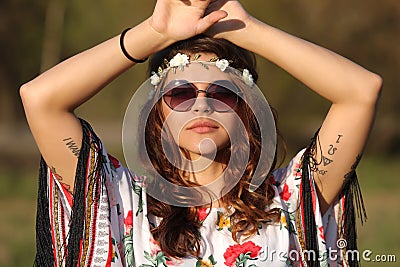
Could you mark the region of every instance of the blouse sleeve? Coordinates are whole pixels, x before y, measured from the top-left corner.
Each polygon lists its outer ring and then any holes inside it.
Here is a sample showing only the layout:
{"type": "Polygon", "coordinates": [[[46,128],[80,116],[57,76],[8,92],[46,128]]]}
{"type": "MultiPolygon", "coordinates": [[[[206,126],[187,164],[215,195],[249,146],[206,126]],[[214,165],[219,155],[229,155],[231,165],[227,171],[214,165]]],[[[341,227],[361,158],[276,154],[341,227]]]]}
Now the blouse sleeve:
{"type": "Polygon", "coordinates": [[[115,168],[104,149],[100,140],[87,122],[81,120],[83,135],[82,144],[77,167],[75,181],[75,191],[73,195],[60,184],[56,176],[41,158],[39,180],[38,203],[36,225],[36,234],[37,252],[35,260],[35,266],[111,266],[111,262],[118,256],[115,240],[111,234],[112,230],[110,219],[112,211],[110,207],[110,197],[112,193],[107,188],[112,168],[115,168]]]}
{"type": "MultiPolygon", "coordinates": [[[[357,192],[357,196],[356,203],[362,203],[361,193],[359,189],[355,172],[350,180],[345,182],[342,191],[335,202],[329,207],[328,211],[322,214],[320,208],[314,178],[311,170],[314,163],[312,154],[314,142],[312,142],[309,147],[300,151],[289,163],[285,168],[279,169],[273,173],[272,182],[276,187],[282,206],[282,215],[293,240],[294,240],[294,248],[298,251],[302,262],[302,266],[358,266],[356,238],[356,234],[354,219],[353,192],[357,192]]],[[[360,208],[363,213],[363,205],[357,204],[360,208]]]]}

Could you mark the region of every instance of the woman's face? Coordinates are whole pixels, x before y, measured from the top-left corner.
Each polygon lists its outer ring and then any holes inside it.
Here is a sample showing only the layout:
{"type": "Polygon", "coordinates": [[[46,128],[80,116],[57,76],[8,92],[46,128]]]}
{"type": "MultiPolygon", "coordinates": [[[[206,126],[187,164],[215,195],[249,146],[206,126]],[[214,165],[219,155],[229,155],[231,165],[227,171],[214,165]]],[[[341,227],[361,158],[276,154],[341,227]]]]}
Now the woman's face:
{"type": "MultiPolygon", "coordinates": [[[[213,155],[230,145],[230,134],[234,133],[237,117],[234,110],[226,112],[216,112],[208,103],[205,92],[210,84],[202,82],[195,82],[191,84],[198,90],[204,90],[199,92],[193,105],[186,111],[174,111],[162,99],[162,110],[165,117],[164,126],[167,126],[173,137],[177,145],[182,149],[187,150],[190,154],[192,160],[196,159],[201,155],[205,156],[209,155],[213,155]]],[[[201,60],[207,61],[216,55],[213,54],[201,54],[201,60]]]]}

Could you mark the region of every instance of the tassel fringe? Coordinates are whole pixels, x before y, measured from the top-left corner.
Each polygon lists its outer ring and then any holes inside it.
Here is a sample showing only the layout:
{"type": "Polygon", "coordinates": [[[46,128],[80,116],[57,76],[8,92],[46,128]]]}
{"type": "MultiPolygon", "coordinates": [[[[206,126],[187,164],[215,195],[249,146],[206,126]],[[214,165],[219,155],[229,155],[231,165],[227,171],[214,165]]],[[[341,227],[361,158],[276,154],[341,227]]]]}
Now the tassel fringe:
{"type": "MultiPolygon", "coordinates": [[[[362,195],[355,170],[361,157],[359,156],[351,168],[351,172],[345,175],[345,181],[342,190],[339,195],[340,199],[344,198],[343,213],[342,218],[337,218],[342,221],[343,228],[340,238],[344,238],[347,242],[346,250],[357,250],[356,213],[363,224],[366,221],[367,217],[362,195]]],[[[312,139],[303,156],[301,169],[302,167],[302,204],[304,212],[303,217],[304,221],[305,243],[306,250],[311,251],[315,251],[318,260],[318,252],[317,229],[315,222],[314,210],[312,196],[312,179],[311,172],[318,170],[318,165],[321,163],[316,161],[315,157],[317,150],[318,137],[319,129],[312,139]]],[[[359,262],[355,259],[345,259],[346,263],[351,267],[359,267],[359,262]]],[[[309,266],[316,267],[320,266],[319,262],[312,259],[306,259],[309,266]]]]}
{"type": "Polygon", "coordinates": [[[54,267],[54,258],[52,246],[52,238],[50,229],[49,206],[49,201],[47,187],[47,166],[42,156],[40,163],[39,177],[38,194],[37,208],[36,223],[36,247],[37,253],[35,259],[34,266],[42,267],[54,267]]]}
{"type": "MultiPolygon", "coordinates": [[[[79,260],[80,260],[81,243],[84,231],[85,205],[87,183],[92,183],[96,181],[96,177],[101,174],[102,170],[101,160],[98,160],[93,174],[87,174],[87,165],[90,155],[89,155],[91,148],[99,152],[99,157],[101,157],[101,143],[88,123],[81,119],[83,134],[81,149],[78,161],[76,172],[74,190],[74,201],[71,214],[70,229],[67,239],[68,239],[67,251],[64,256],[66,260],[65,266],[71,267],[80,266],[79,260]],[[86,177],[91,177],[91,181],[86,181],[86,177]]],[[[55,267],[55,262],[50,224],[49,211],[48,181],[47,174],[47,166],[42,157],[40,167],[36,225],[36,247],[37,251],[35,259],[34,266],[47,267],[55,267]]]]}
{"type": "MultiPolygon", "coordinates": [[[[357,175],[355,170],[359,161],[360,157],[355,161],[357,162],[352,166],[352,171],[345,176],[345,181],[340,197],[344,197],[344,222],[343,224],[344,228],[343,233],[343,237],[347,242],[346,250],[357,250],[357,248],[356,213],[362,224],[366,221],[367,217],[362,195],[357,175]]],[[[361,264],[356,260],[358,259],[348,258],[346,260],[351,267],[357,267],[361,264]]]]}
{"type": "Polygon", "coordinates": [[[312,179],[311,174],[312,166],[315,166],[315,162],[313,156],[315,154],[316,144],[316,140],[319,132],[318,130],[312,139],[310,144],[307,148],[303,156],[301,168],[302,170],[301,186],[302,196],[301,194],[303,208],[304,212],[303,217],[304,221],[305,241],[306,250],[315,252],[315,259],[306,259],[310,267],[319,267],[320,265],[318,261],[319,256],[318,254],[319,250],[317,236],[317,228],[315,222],[314,210],[312,198],[312,179]]]}

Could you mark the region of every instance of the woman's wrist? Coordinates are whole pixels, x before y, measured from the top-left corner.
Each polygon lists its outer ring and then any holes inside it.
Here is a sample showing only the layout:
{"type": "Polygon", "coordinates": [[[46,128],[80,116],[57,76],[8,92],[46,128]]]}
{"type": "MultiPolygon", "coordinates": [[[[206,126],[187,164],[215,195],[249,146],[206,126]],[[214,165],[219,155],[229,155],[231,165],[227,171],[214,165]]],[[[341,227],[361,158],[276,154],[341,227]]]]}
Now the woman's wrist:
{"type": "Polygon", "coordinates": [[[257,34],[260,34],[254,31],[255,24],[259,22],[255,17],[250,16],[245,20],[247,21],[243,21],[243,27],[239,29],[236,31],[232,32],[231,36],[232,36],[230,41],[246,49],[247,49],[246,44],[253,41],[257,38],[257,34]]]}
{"type": "Polygon", "coordinates": [[[276,48],[277,35],[281,35],[282,31],[261,21],[254,17],[250,16],[246,22],[243,28],[236,31],[228,34],[229,36],[228,38],[224,38],[241,47],[244,49],[251,51],[269,60],[272,60],[271,53],[274,54],[272,51],[276,48]]]}
{"type": "Polygon", "coordinates": [[[258,37],[257,36],[258,34],[255,29],[257,23],[261,23],[257,19],[249,15],[247,19],[239,24],[232,26],[227,26],[227,28],[217,28],[217,32],[210,31],[210,36],[217,38],[222,38],[227,40],[245,49],[250,50],[254,52],[252,48],[253,44],[257,42],[258,37]]]}
{"type": "Polygon", "coordinates": [[[121,56],[130,61],[135,61],[130,58],[136,59],[139,61],[146,58],[170,45],[173,41],[153,29],[149,23],[149,18],[141,23],[134,27],[124,32],[124,37],[120,36],[120,42],[121,56]]]}

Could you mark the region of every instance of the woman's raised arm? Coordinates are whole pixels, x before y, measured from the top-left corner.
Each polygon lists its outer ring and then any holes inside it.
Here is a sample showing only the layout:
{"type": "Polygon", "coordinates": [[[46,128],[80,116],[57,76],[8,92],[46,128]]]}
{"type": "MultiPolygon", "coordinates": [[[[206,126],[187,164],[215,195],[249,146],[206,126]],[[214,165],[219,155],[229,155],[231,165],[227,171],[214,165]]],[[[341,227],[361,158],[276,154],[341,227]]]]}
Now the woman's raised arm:
{"type": "Polygon", "coordinates": [[[374,118],[377,101],[381,90],[382,80],[379,76],[369,71],[349,60],[333,52],[314,44],[291,35],[268,25],[250,16],[236,0],[214,0],[209,10],[223,9],[229,14],[226,18],[212,27],[207,34],[215,36],[225,38],[242,47],[260,55],[284,69],[311,89],[333,103],[322,125],[318,136],[319,140],[316,158],[321,162],[314,174],[319,191],[321,207],[323,211],[332,203],[341,189],[346,175],[356,167],[368,137],[374,118]],[[228,21],[238,21],[242,22],[239,28],[233,28],[239,23],[231,24],[228,21]]]}
{"type": "MultiPolygon", "coordinates": [[[[75,170],[80,147],[81,147],[82,131],[80,123],[72,111],[100,91],[104,86],[130,67],[135,64],[125,58],[119,47],[119,38],[118,36],[72,57],[62,62],[21,87],[20,92],[29,125],[39,149],[47,164],[61,181],[72,188],[74,182],[75,170]]],[[[147,56],[159,47],[161,40],[157,33],[153,32],[151,27],[146,26],[147,20],[126,34],[125,39],[126,49],[136,47],[128,50],[132,56],[139,59],[147,56]],[[148,40],[152,40],[153,48],[148,46],[148,40]]]]}
{"type": "MultiPolygon", "coordinates": [[[[76,108],[96,94],[106,85],[134,64],[123,55],[120,46],[120,35],[93,47],[62,62],[21,87],[20,93],[28,122],[38,147],[46,162],[59,179],[73,190],[74,179],[77,160],[81,146],[82,132],[80,123],[73,113],[76,108]]],[[[136,59],[143,59],[176,41],[191,37],[204,31],[214,23],[227,15],[222,11],[215,11],[204,18],[204,11],[210,1],[199,0],[193,1],[188,5],[187,1],[165,0],[158,0],[152,16],[127,32],[124,38],[124,45],[128,53],[136,59]]]]}

